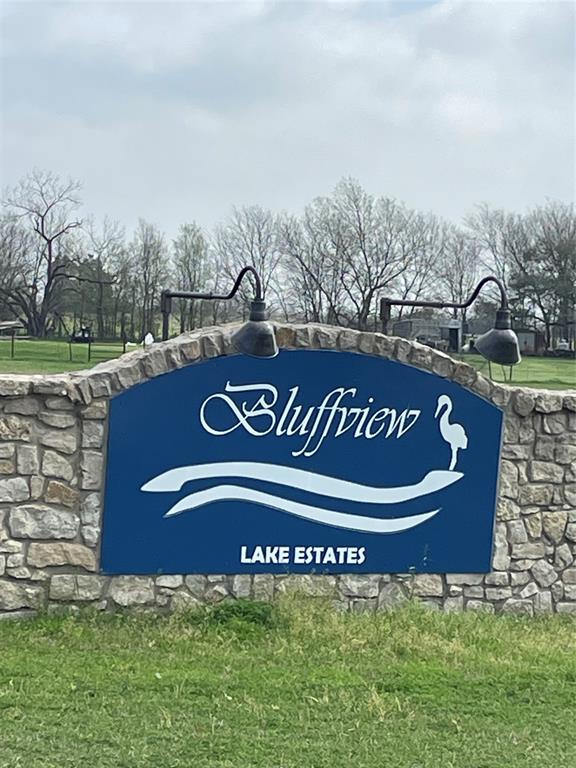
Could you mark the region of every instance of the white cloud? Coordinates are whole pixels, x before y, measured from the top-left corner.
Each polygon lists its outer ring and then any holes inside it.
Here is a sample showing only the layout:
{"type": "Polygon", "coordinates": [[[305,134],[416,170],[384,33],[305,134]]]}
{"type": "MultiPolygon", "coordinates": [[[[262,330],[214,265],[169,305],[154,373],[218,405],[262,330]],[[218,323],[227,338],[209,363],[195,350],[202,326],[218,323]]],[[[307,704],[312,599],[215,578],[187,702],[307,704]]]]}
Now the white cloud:
{"type": "Polygon", "coordinates": [[[481,200],[518,209],[550,197],[570,198],[574,191],[574,6],[563,2],[486,2],[439,2],[422,5],[370,2],[216,2],[84,2],[11,5],[2,29],[8,43],[4,67],[3,170],[7,181],[15,181],[35,164],[83,178],[88,207],[133,221],[139,215],[149,216],[173,231],[178,222],[195,218],[208,225],[225,214],[232,204],[260,204],[297,210],[317,194],[326,194],[342,174],[356,175],[371,191],[399,196],[411,204],[456,217],[481,200]]]}
{"type": "Polygon", "coordinates": [[[454,130],[469,140],[476,137],[493,136],[500,134],[504,128],[505,122],[502,112],[497,106],[480,97],[467,94],[452,93],[445,97],[441,97],[437,105],[437,113],[441,123],[454,130]]]}
{"type": "Polygon", "coordinates": [[[47,43],[53,52],[69,50],[80,56],[94,56],[99,50],[108,55],[114,55],[132,67],[148,72],[194,62],[209,48],[212,36],[217,36],[220,30],[253,20],[266,13],[268,2],[181,2],[170,0],[159,2],[85,2],[55,5],[45,31],[47,43]]]}

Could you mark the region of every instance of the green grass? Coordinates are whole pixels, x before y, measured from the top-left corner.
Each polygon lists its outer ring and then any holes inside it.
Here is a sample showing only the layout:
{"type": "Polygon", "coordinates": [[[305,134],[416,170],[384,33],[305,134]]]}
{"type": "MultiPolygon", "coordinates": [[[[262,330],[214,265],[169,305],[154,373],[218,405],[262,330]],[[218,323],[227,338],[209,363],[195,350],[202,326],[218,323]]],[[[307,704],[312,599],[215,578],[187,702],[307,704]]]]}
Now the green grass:
{"type": "MultiPolygon", "coordinates": [[[[512,384],[530,387],[554,389],[576,389],[576,360],[541,357],[524,357],[518,365],[513,367],[512,376],[512,384]]],[[[462,355],[458,358],[475,367],[488,377],[488,362],[479,355],[462,355]]],[[[497,381],[504,381],[502,366],[492,365],[492,378],[497,381]]],[[[506,368],[506,381],[509,375],[509,368],[506,368]]]]}
{"type": "MultiPolygon", "coordinates": [[[[87,360],[87,345],[72,345],[73,361],[69,361],[69,348],[66,341],[38,340],[26,340],[16,341],[16,351],[14,360],[10,358],[10,339],[0,337],[0,373],[53,373],[84,369],[122,354],[122,344],[96,344],[92,346],[92,361],[87,360]]],[[[512,382],[521,385],[539,388],[562,389],[576,388],[576,361],[572,360],[549,358],[527,358],[514,368],[512,382]]],[[[466,361],[488,376],[488,362],[476,355],[463,355],[458,358],[466,361]]],[[[495,380],[503,382],[503,372],[499,366],[492,366],[492,374],[495,380]]]]}
{"type": "Polygon", "coordinates": [[[50,616],[23,623],[0,622],[0,768],[281,768],[478,768],[572,768],[576,763],[576,622],[570,616],[532,618],[437,614],[414,606],[386,614],[341,614],[311,599],[308,603],[282,604],[279,615],[265,611],[235,611],[230,621],[221,608],[219,617],[85,616],[67,618],[50,616]]]}
{"type": "Polygon", "coordinates": [[[88,346],[83,344],[72,344],[72,351],[73,361],[69,361],[69,346],[66,340],[38,340],[30,339],[15,341],[15,358],[11,359],[10,340],[3,336],[0,340],[0,373],[58,373],[88,368],[101,362],[122,355],[123,348],[121,343],[111,344],[93,344],[91,351],[91,361],[88,361],[88,346]]]}

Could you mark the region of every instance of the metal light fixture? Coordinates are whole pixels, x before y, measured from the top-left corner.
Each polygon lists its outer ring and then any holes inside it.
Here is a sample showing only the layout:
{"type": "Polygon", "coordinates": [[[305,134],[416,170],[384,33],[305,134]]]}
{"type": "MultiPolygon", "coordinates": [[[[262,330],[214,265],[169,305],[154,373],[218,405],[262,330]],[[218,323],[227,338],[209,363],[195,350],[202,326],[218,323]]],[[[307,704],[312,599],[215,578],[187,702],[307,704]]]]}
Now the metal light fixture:
{"type": "Polygon", "coordinates": [[[390,306],[403,306],[464,309],[470,306],[477,297],[483,286],[489,282],[495,283],[500,290],[501,304],[497,311],[495,324],[494,328],[477,338],[474,343],[477,350],[488,361],[503,365],[513,366],[521,361],[518,339],[511,327],[510,311],[508,305],[508,300],[504,286],[500,280],[493,276],[487,276],[480,281],[468,299],[462,303],[437,302],[433,301],[416,301],[385,298],[381,300],[380,315],[383,325],[383,332],[387,333],[387,325],[390,318],[390,306]]]}
{"type": "Polygon", "coordinates": [[[245,275],[249,273],[253,276],[255,284],[255,298],[251,301],[249,319],[241,328],[234,332],[231,338],[232,346],[240,353],[255,357],[272,358],[278,354],[278,350],[273,325],[267,321],[266,305],[263,296],[261,279],[256,270],[250,266],[246,266],[240,272],[230,292],[225,295],[209,293],[164,290],[161,295],[162,329],[162,339],[167,341],[169,333],[169,321],[173,298],[220,300],[230,300],[235,296],[245,275]]]}
{"type": "Polygon", "coordinates": [[[515,333],[511,328],[510,309],[501,307],[497,312],[494,328],[478,337],[474,342],[475,349],[488,361],[504,365],[514,366],[521,361],[518,339],[515,333]]]}

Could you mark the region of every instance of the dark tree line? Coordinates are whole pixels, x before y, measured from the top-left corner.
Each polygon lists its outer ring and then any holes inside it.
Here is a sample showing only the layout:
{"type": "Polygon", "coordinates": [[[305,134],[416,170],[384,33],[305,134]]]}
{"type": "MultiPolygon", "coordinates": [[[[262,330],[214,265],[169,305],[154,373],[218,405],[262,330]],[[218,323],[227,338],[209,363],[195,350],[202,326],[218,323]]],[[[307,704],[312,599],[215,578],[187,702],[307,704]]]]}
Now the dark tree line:
{"type": "MultiPolygon", "coordinates": [[[[4,195],[0,226],[0,319],[20,319],[31,336],[68,334],[81,324],[89,324],[100,339],[126,336],[138,341],[148,332],[159,333],[159,295],[165,287],[225,293],[241,267],[248,264],[259,271],[273,315],[281,319],[324,322],[366,329],[378,327],[378,303],[383,296],[462,302],[483,274],[496,273],[506,284],[517,323],[543,329],[549,343],[553,335],[573,339],[576,299],[576,221],[572,204],[550,201],[521,215],[482,205],[458,224],[409,208],[391,197],[370,195],[354,179],[342,179],[331,195],[313,200],[298,217],[254,206],[239,208],[209,234],[193,222],[183,224],[172,243],[156,225],[141,219],[130,237],[119,223],[106,218],[102,223],[78,219],[80,184],[37,170],[4,195]]],[[[177,302],[173,332],[244,317],[251,289],[246,284],[235,303],[177,302]]],[[[486,295],[475,311],[491,312],[491,297],[486,295]]]]}

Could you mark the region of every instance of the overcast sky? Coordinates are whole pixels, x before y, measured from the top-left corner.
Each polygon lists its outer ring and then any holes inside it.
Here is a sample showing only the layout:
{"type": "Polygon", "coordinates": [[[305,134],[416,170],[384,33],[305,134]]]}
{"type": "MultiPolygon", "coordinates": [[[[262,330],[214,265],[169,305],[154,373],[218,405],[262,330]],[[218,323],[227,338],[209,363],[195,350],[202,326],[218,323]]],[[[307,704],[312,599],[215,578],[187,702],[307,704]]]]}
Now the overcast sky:
{"type": "Polygon", "coordinates": [[[393,197],[456,220],[480,201],[520,211],[551,198],[569,201],[575,197],[575,5],[571,2],[438,1],[434,2],[288,2],[83,2],[6,2],[2,3],[1,101],[1,186],[15,183],[35,166],[82,180],[85,209],[100,218],[107,214],[132,228],[140,215],[174,235],[179,224],[195,220],[208,228],[226,216],[233,205],[259,204],[277,210],[299,211],[316,196],[328,194],[342,176],[355,176],[369,192],[393,197]]]}

